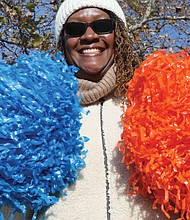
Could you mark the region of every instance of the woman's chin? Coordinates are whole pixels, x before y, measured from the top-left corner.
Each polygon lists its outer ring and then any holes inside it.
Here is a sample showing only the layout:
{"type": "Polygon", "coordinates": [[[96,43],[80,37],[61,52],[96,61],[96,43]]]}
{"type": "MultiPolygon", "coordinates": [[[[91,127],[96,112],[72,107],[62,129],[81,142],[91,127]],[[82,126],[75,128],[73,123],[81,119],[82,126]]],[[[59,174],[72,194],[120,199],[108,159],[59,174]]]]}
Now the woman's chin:
{"type": "Polygon", "coordinates": [[[95,68],[97,69],[86,69],[82,71],[81,69],[78,73],[77,71],[76,77],[81,79],[85,79],[87,80],[97,82],[95,81],[100,81],[104,75],[104,71],[101,70],[103,69],[99,69],[95,68]]]}

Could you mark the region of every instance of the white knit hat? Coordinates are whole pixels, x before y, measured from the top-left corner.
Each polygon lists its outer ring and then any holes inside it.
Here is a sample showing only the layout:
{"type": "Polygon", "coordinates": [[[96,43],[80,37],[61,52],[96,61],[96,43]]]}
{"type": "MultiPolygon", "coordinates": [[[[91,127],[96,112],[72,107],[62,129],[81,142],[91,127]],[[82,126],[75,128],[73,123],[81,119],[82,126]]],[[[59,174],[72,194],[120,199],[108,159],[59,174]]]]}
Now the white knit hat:
{"type": "Polygon", "coordinates": [[[60,33],[61,33],[63,26],[63,25],[69,17],[72,14],[76,11],[83,8],[88,7],[94,7],[108,10],[112,12],[121,19],[124,23],[126,26],[126,21],[124,13],[121,7],[116,0],[65,0],[61,5],[57,13],[55,23],[55,34],[56,40],[58,43],[60,33]]]}

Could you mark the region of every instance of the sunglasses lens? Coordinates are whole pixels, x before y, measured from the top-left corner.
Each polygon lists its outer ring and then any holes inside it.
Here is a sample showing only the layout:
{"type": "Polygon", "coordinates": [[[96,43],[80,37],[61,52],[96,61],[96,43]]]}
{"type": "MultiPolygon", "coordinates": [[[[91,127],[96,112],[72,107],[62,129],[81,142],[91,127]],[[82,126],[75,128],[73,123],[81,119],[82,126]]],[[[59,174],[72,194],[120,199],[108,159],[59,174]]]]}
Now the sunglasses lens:
{"type": "Polygon", "coordinates": [[[109,19],[102,19],[100,20],[99,20],[92,22],[91,27],[92,25],[92,28],[94,31],[95,32],[98,34],[104,34],[111,33],[115,28],[115,24],[113,20],[109,19]]]}
{"type": "Polygon", "coordinates": [[[83,35],[85,33],[86,29],[86,25],[85,23],[77,22],[69,22],[71,23],[67,23],[65,26],[65,30],[66,34],[67,34],[72,37],[79,37],[83,35]]]}

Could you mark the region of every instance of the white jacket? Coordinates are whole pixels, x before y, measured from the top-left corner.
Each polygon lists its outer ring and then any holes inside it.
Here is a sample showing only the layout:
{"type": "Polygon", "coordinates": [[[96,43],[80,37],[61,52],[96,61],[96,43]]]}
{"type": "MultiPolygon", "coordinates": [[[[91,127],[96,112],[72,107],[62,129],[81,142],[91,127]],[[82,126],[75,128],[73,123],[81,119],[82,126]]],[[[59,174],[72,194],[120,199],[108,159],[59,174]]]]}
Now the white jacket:
{"type": "Polygon", "coordinates": [[[97,103],[85,108],[86,111],[91,111],[88,115],[83,117],[82,123],[81,134],[90,138],[90,139],[85,145],[85,147],[88,151],[86,159],[86,168],[83,169],[76,183],[67,190],[67,196],[59,199],[59,202],[51,207],[47,210],[44,217],[39,219],[48,220],[127,220],[165,220],[167,219],[163,213],[159,210],[152,210],[152,201],[138,196],[129,197],[127,194],[127,185],[128,173],[125,167],[121,162],[121,155],[117,148],[117,143],[120,139],[122,128],[120,117],[122,113],[120,106],[115,104],[113,100],[110,99],[102,103],[97,103]]]}
{"type": "MultiPolygon", "coordinates": [[[[52,206],[45,213],[42,213],[38,219],[42,220],[167,220],[166,216],[159,209],[155,210],[152,209],[152,205],[153,201],[139,196],[133,196],[131,197],[127,195],[127,189],[128,173],[121,161],[121,155],[117,148],[117,143],[120,139],[122,129],[120,117],[122,113],[120,106],[116,104],[110,99],[102,103],[97,103],[85,108],[86,111],[90,111],[89,115],[84,115],[82,122],[81,135],[89,137],[90,139],[85,145],[85,147],[88,151],[86,159],[86,167],[82,170],[76,183],[69,187],[66,191],[67,195],[59,199],[58,203],[52,206]]],[[[172,216],[172,220],[177,219],[177,216],[172,216]]],[[[17,220],[21,220],[18,215],[17,220]]],[[[32,218],[27,218],[28,220],[32,218]]]]}

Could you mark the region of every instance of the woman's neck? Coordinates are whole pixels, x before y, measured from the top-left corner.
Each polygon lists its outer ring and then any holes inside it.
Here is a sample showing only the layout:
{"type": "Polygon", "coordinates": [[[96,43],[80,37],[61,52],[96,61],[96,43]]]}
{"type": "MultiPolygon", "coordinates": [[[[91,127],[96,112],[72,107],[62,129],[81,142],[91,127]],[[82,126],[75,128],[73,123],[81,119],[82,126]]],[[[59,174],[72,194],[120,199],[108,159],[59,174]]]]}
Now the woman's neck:
{"type": "Polygon", "coordinates": [[[78,79],[82,79],[94,82],[98,82],[103,78],[104,74],[104,73],[88,74],[87,73],[80,70],[75,74],[78,79]]]}

